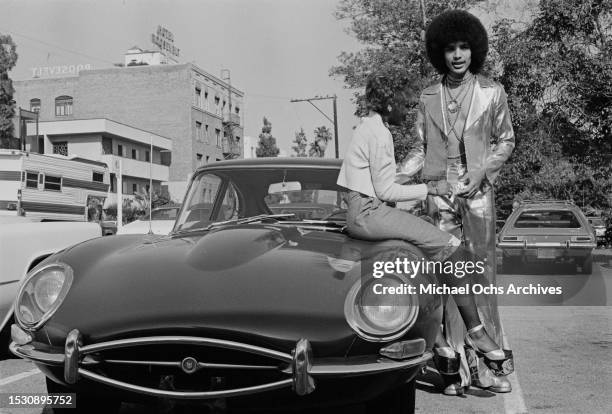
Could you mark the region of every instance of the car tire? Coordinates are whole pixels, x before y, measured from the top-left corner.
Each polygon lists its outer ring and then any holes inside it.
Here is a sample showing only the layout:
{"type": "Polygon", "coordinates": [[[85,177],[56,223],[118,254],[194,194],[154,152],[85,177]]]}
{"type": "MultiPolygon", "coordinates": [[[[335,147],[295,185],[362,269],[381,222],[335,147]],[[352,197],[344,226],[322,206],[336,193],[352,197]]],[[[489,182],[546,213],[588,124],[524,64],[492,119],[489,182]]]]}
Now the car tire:
{"type": "Polygon", "coordinates": [[[386,392],[374,399],[366,403],[365,414],[414,414],[415,410],[415,401],[416,379],[405,383],[396,388],[386,392]]]}
{"type": "Polygon", "coordinates": [[[590,255],[582,262],[581,267],[581,273],[584,274],[592,274],[593,262],[593,257],[594,256],[590,255]]]}
{"type": "MultiPolygon", "coordinates": [[[[76,392],[76,396],[75,400],[76,404],[76,408],[53,408],[52,411],[55,414],[113,414],[118,413],[121,403],[119,400],[111,398],[106,395],[90,394],[88,393],[76,392]]],[[[69,388],[57,383],[46,377],[47,393],[75,393],[75,391],[69,388]]]]}

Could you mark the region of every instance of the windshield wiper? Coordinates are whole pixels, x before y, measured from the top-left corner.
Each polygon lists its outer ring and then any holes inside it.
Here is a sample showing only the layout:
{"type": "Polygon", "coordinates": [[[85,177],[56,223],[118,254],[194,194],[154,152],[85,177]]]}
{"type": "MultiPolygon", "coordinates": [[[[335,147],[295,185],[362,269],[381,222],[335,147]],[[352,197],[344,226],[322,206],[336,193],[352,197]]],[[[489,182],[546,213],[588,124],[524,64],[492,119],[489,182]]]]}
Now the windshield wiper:
{"type": "Polygon", "coordinates": [[[268,219],[273,219],[290,217],[294,217],[296,215],[292,213],[287,213],[283,214],[264,214],[255,216],[247,217],[240,219],[236,219],[213,223],[204,229],[207,230],[212,229],[217,227],[229,224],[236,224],[234,225],[242,224],[246,224],[263,220],[268,219]]]}

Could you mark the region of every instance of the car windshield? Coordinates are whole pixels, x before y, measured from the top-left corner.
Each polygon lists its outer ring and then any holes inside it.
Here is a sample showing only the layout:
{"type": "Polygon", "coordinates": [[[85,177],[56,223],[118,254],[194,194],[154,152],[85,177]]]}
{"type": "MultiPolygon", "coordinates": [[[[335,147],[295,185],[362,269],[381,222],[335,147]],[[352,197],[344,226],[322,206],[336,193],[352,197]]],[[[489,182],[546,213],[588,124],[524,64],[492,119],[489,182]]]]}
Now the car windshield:
{"type": "Polygon", "coordinates": [[[175,208],[166,208],[162,209],[152,210],[151,215],[151,220],[174,220],[176,219],[179,208],[177,207],[175,208]]]}
{"type": "Polygon", "coordinates": [[[577,218],[574,213],[568,210],[528,210],[520,214],[514,225],[515,228],[581,228],[580,222],[577,218]]]}
{"type": "Polygon", "coordinates": [[[303,167],[279,168],[228,167],[215,170],[203,170],[193,178],[175,226],[175,231],[203,229],[215,223],[229,222],[250,217],[265,215],[275,215],[271,219],[282,221],[313,220],[344,222],[346,213],[345,190],[336,184],[338,168],[320,167],[303,167]]]}

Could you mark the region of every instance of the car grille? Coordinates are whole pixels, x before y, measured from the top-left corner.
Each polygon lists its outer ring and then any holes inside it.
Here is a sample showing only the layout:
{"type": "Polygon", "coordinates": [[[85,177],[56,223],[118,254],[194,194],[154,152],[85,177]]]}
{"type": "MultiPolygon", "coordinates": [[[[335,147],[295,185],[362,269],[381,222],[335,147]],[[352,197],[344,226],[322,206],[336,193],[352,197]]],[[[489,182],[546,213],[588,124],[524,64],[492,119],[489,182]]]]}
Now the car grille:
{"type": "Polygon", "coordinates": [[[80,347],[78,372],[79,376],[127,390],[155,396],[201,399],[243,395],[292,386],[292,356],[272,350],[240,343],[207,338],[191,337],[146,337],[100,343],[80,347]]]}

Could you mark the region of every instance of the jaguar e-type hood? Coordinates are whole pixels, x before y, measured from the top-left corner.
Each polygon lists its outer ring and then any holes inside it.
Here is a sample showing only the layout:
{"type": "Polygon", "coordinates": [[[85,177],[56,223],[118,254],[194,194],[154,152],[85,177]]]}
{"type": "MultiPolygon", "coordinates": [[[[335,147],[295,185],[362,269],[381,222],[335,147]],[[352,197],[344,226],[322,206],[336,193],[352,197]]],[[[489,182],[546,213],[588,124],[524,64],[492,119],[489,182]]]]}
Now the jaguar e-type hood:
{"type": "Polygon", "coordinates": [[[148,236],[120,236],[104,238],[77,246],[65,253],[60,259],[72,267],[75,275],[72,287],[64,303],[48,324],[48,329],[78,329],[92,341],[144,334],[214,334],[227,337],[245,336],[258,337],[264,342],[272,339],[294,343],[302,337],[314,342],[345,344],[354,337],[344,317],[344,302],[349,289],[359,278],[358,254],[347,258],[342,256],[349,239],[343,234],[298,229],[288,226],[246,225],[226,227],[201,234],[155,238],[148,236]]]}

